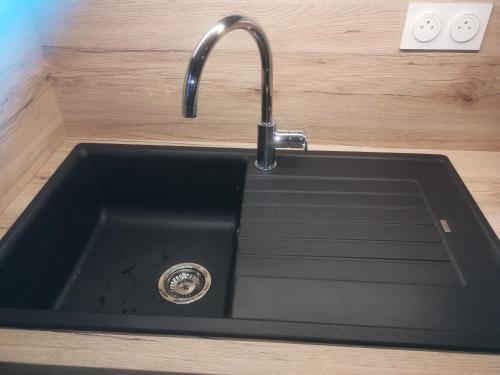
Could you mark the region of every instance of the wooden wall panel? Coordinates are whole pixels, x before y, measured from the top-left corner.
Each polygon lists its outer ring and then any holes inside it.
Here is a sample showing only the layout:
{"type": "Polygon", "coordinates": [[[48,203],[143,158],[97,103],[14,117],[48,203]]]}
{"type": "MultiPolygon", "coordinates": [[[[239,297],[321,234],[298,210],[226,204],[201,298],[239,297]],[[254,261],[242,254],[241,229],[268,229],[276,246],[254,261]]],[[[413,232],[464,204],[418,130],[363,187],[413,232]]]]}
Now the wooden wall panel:
{"type": "MultiPolygon", "coordinates": [[[[274,52],[288,52],[382,54],[398,52],[399,44],[408,4],[408,0],[309,0],[162,0],[52,0],[48,2],[40,2],[36,11],[41,38],[44,45],[73,47],[88,49],[94,48],[120,50],[191,50],[211,24],[222,17],[231,14],[242,14],[250,16],[259,21],[269,37],[274,52]]],[[[496,55],[500,54],[498,39],[500,32],[500,9],[496,8],[488,29],[483,51],[496,55]]],[[[222,47],[228,49],[255,50],[254,44],[250,39],[246,40],[240,36],[222,47]]],[[[499,1],[470,0],[470,2],[492,2],[499,6],[499,1]]],[[[456,2],[456,0],[440,0],[439,2],[456,2]]]]}
{"type": "Polygon", "coordinates": [[[2,33],[0,37],[0,196],[0,211],[1,213],[29,180],[35,172],[50,156],[62,139],[62,121],[54,89],[47,68],[44,63],[37,32],[28,10],[18,7],[9,19],[3,21],[11,23],[6,26],[2,24],[2,33]]]}
{"type": "Polygon", "coordinates": [[[40,10],[37,20],[45,52],[69,135],[76,137],[111,139],[221,141],[255,142],[256,136],[255,124],[259,114],[259,63],[255,43],[241,31],[225,36],[210,58],[201,84],[199,119],[185,120],[180,115],[181,87],[187,61],[197,41],[213,22],[226,14],[239,13],[251,16],[260,22],[271,40],[275,65],[275,117],[282,128],[304,128],[313,143],[396,147],[500,150],[500,1],[497,0],[481,53],[401,53],[398,48],[407,5],[404,0],[358,1],[249,0],[245,1],[213,0],[182,1],[140,0],[106,0],[94,1],[58,0],[40,10]]]}

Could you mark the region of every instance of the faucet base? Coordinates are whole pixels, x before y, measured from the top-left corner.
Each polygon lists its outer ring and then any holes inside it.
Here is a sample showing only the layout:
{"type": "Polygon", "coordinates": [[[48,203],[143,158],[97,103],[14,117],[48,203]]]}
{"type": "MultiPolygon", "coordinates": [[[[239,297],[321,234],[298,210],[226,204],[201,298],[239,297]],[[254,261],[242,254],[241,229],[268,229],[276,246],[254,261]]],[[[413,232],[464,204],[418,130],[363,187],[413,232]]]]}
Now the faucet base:
{"type": "Polygon", "coordinates": [[[272,170],[277,167],[277,162],[275,161],[270,165],[260,164],[258,160],[256,160],[255,163],[255,167],[260,170],[264,171],[268,171],[272,170]]]}

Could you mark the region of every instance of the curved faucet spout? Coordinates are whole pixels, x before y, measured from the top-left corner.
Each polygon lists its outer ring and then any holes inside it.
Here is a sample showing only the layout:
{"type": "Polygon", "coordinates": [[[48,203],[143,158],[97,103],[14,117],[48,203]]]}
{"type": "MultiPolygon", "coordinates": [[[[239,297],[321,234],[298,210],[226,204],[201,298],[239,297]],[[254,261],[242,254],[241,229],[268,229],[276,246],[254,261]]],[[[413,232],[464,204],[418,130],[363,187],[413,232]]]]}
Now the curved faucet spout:
{"type": "Polygon", "coordinates": [[[197,100],[199,84],[204,66],[211,51],[216,44],[224,35],[233,30],[238,29],[245,29],[253,36],[257,43],[261,57],[262,91],[262,97],[261,122],[265,124],[272,124],[272,56],[269,43],[264,33],[257,23],[246,17],[237,15],[233,15],[224,18],[211,27],[198,44],[193,54],[189,63],[185,78],[183,93],[183,116],[189,118],[194,118],[197,114],[197,100]]]}
{"type": "Polygon", "coordinates": [[[245,29],[253,36],[257,43],[261,58],[262,89],[261,94],[262,99],[261,119],[258,124],[257,156],[255,164],[258,169],[265,171],[271,170],[276,167],[275,152],[276,148],[297,148],[307,150],[308,139],[303,132],[277,131],[272,118],[272,56],[269,43],[263,31],[255,22],[243,16],[235,15],[223,18],[213,26],[209,30],[198,44],[190,60],[186,74],[183,92],[183,116],[189,118],[197,117],[197,99],[199,84],[204,66],[211,51],[218,41],[226,34],[235,29],[245,29]]]}

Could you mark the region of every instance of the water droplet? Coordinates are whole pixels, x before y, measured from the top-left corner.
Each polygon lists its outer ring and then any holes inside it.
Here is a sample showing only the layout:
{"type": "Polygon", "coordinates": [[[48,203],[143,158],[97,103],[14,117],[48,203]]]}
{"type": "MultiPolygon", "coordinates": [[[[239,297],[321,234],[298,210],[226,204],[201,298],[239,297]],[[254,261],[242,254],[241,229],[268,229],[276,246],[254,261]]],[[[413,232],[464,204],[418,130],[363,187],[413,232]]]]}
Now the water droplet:
{"type": "Polygon", "coordinates": [[[106,305],[106,301],[104,296],[101,296],[98,300],[98,301],[101,306],[101,307],[105,307],[106,305]]]}
{"type": "Polygon", "coordinates": [[[134,265],[132,266],[131,266],[122,270],[121,273],[125,275],[130,275],[135,270],[136,266],[134,265]]]}

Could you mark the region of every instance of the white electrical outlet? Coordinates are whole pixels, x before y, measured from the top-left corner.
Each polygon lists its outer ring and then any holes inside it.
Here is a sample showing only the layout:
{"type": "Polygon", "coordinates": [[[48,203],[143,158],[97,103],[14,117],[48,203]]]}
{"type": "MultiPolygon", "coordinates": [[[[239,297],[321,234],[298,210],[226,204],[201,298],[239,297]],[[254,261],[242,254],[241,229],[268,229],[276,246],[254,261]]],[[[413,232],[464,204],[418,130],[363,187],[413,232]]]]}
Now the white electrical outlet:
{"type": "Polygon", "coordinates": [[[401,50],[440,50],[479,51],[492,9],[493,4],[485,3],[410,3],[409,5],[400,46],[401,50]]]}
{"type": "Polygon", "coordinates": [[[431,13],[425,13],[416,19],[413,25],[413,34],[415,38],[418,42],[426,43],[436,38],[439,34],[441,30],[441,22],[439,16],[435,14],[431,13]]]}
{"type": "Polygon", "coordinates": [[[480,21],[475,15],[471,14],[464,14],[457,17],[452,23],[450,29],[450,35],[453,40],[459,43],[464,43],[469,41],[473,39],[477,34],[480,28],[480,21]]]}

